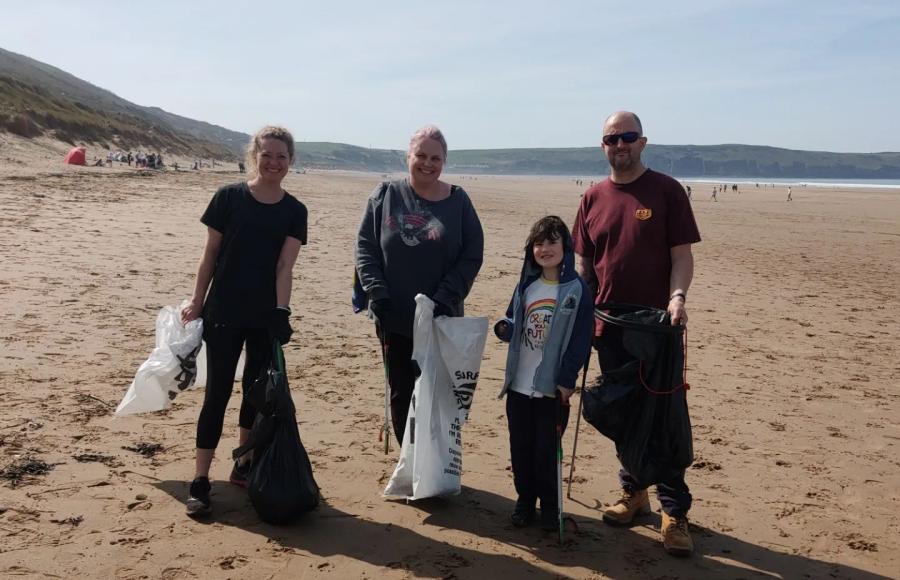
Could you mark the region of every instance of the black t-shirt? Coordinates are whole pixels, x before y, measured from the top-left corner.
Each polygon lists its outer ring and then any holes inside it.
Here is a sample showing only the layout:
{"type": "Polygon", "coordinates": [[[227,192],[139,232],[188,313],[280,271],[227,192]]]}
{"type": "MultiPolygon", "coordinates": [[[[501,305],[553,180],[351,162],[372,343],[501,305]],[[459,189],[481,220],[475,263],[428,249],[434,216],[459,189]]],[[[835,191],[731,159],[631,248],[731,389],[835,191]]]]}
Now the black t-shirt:
{"type": "Polygon", "coordinates": [[[253,328],[265,327],[269,315],[276,305],[275,277],[277,261],[287,235],[295,238],[303,244],[307,244],[307,208],[287,192],[279,202],[272,204],[262,203],[253,198],[246,181],[221,187],[210,202],[200,221],[224,235],[216,263],[212,283],[204,308],[203,316],[206,322],[253,328]]]}

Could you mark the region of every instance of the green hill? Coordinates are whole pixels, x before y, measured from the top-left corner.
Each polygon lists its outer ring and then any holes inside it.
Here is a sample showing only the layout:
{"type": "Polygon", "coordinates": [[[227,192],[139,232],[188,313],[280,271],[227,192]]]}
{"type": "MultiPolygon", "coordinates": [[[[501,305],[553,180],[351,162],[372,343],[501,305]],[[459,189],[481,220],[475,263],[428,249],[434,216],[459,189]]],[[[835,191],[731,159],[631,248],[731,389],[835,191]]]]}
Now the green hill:
{"type": "MultiPolygon", "coordinates": [[[[91,143],[102,147],[128,149],[151,148],[194,156],[236,160],[249,139],[247,134],[170,113],[159,108],[136,105],[59,69],[24,56],[0,49],[0,129],[26,137],[47,135],[69,143],[91,143]]],[[[789,150],[772,147],[733,144],[706,146],[682,145],[659,145],[650,143],[642,156],[648,166],[678,177],[720,177],[822,179],[900,179],[900,153],[839,153],[789,150]]],[[[608,167],[600,146],[580,148],[527,149],[451,150],[446,171],[475,174],[525,174],[599,176],[608,174],[608,167]]],[[[373,149],[338,143],[316,142],[298,142],[296,164],[304,168],[388,172],[405,171],[405,151],[373,149]]]]}
{"type": "MultiPolygon", "coordinates": [[[[230,147],[226,134],[198,131],[197,126],[209,125],[173,115],[159,109],[138,106],[54,67],[14,53],[0,49],[0,129],[25,137],[49,136],[71,144],[87,143],[106,148],[132,149],[149,148],[201,157],[234,158],[240,147],[230,147]]],[[[242,136],[241,144],[246,143],[247,136],[242,136]]]]}

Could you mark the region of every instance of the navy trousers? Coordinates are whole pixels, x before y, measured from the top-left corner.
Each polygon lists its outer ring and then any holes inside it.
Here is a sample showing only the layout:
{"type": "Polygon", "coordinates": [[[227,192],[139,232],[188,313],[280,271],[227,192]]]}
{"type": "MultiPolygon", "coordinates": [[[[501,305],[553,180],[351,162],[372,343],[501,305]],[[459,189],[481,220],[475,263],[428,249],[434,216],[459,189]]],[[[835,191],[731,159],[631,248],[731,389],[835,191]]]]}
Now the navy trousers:
{"type": "MultiPolygon", "coordinates": [[[[557,474],[556,470],[557,436],[556,428],[558,403],[556,398],[533,398],[511,390],[507,394],[506,408],[510,438],[510,446],[515,488],[518,495],[517,508],[533,512],[536,504],[536,499],[540,499],[542,512],[557,513],[557,474]]],[[[567,424],[569,415],[569,406],[561,407],[560,419],[563,433],[567,424]]]]}

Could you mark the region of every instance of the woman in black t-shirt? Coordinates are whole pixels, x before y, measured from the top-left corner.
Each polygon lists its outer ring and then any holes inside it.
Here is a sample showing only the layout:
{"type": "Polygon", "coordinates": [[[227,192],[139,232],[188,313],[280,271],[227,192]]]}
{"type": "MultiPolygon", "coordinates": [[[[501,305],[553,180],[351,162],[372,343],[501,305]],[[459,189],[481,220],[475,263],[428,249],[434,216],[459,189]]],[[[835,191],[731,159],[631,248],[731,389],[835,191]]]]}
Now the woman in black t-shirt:
{"type": "MultiPolygon", "coordinates": [[[[247,159],[252,177],[249,181],[224,186],[218,190],[200,220],[207,226],[207,238],[191,302],[181,313],[184,323],[203,316],[208,368],[205,398],[198,421],[196,441],[196,471],[187,503],[187,514],[197,516],[211,513],[209,469],[222,432],[225,412],[230,397],[240,353],[246,343],[246,361],[242,381],[244,398],[241,405],[239,443],[246,443],[256,412],[246,397],[247,391],[270,358],[272,338],[286,344],[292,333],[289,322],[292,273],[301,245],[307,243],[307,210],[302,203],[282,189],[282,182],[294,160],[294,139],[286,129],[270,126],[260,130],[248,144],[247,159]]],[[[250,457],[243,457],[235,463],[230,478],[232,483],[246,488],[250,457]]]]}

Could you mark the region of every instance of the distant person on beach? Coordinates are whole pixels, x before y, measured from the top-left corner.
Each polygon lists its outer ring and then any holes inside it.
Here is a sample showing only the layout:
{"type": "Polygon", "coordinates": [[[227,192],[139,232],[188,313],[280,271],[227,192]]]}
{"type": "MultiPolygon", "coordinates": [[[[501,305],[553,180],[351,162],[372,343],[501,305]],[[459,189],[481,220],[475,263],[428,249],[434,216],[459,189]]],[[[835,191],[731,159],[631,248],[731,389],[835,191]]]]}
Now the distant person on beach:
{"type": "MultiPolygon", "coordinates": [[[[691,245],[700,241],[700,235],[685,191],[675,179],[647,168],[642,163],[641,154],[647,143],[640,120],[633,112],[620,111],[611,115],[604,124],[602,146],[611,167],[610,177],[586,192],[581,202],[573,228],[574,247],[579,272],[595,293],[595,304],[610,302],[644,305],[667,310],[673,325],[687,324],[685,300],[693,275],[694,264],[691,245]]],[[[692,499],[682,471],[679,476],[665,481],[637,482],[625,469],[618,474],[623,493],[616,503],[603,512],[604,521],[614,524],[629,524],[636,515],[650,511],[650,502],[647,487],[655,483],[662,508],[661,534],[664,548],[672,555],[689,555],[693,550],[687,516],[692,499]]],[[[633,359],[622,346],[622,332],[620,328],[597,323],[594,340],[601,372],[617,369],[633,359]]]]}
{"type": "Polygon", "coordinates": [[[712,191],[711,200],[717,202],[717,187],[714,186],[712,191]]]}
{"type": "Polygon", "coordinates": [[[407,155],[408,177],[379,184],[368,199],[359,229],[355,251],[356,271],[363,290],[368,295],[368,309],[375,320],[375,329],[381,345],[389,389],[392,423],[397,441],[402,444],[414,383],[419,371],[412,357],[413,320],[416,306],[414,296],[424,293],[435,302],[434,316],[463,316],[464,302],[482,265],[484,240],[482,227],[472,202],[463,188],[439,180],[447,157],[447,142],[438,127],[429,125],[418,130],[411,138],[407,155]]]}
{"type": "Polygon", "coordinates": [[[790,202],[791,200],[792,202],[792,191],[791,187],[788,187],[787,190],[787,197],[786,201],[790,202]]]}
{"type": "Polygon", "coordinates": [[[571,235],[565,223],[558,216],[546,216],[533,225],[526,241],[524,261],[519,281],[513,293],[506,316],[494,326],[499,339],[509,343],[504,381],[500,397],[505,395],[511,458],[517,500],[509,521],[516,527],[526,527],[535,519],[536,503],[540,499],[540,524],[545,531],[557,530],[559,519],[556,470],[557,438],[562,436],[569,418],[569,398],[574,392],[579,372],[590,354],[594,325],[592,293],[576,271],[571,235]]]}
{"type": "MultiPolygon", "coordinates": [[[[197,424],[195,473],[186,507],[188,515],[195,517],[211,513],[209,470],[223,430],[224,418],[242,348],[246,348],[246,361],[242,380],[243,396],[239,417],[239,445],[246,443],[257,412],[247,398],[247,392],[270,359],[273,339],[285,345],[293,332],[289,322],[293,268],[302,245],[307,243],[307,208],[281,187],[294,159],[294,139],[286,129],[267,125],[252,137],[247,150],[247,161],[251,168],[251,180],[223,186],[216,192],[200,220],[207,228],[206,245],[198,268],[193,296],[182,312],[182,321],[188,322],[202,315],[207,353],[207,381],[205,397],[197,424]]],[[[246,488],[251,458],[245,456],[235,461],[230,478],[231,483],[246,488]]]]}
{"type": "Polygon", "coordinates": [[[692,190],[690,185],[686,185],[685,188],[688,199],[691,199],[692,195],[692,190]]]}

